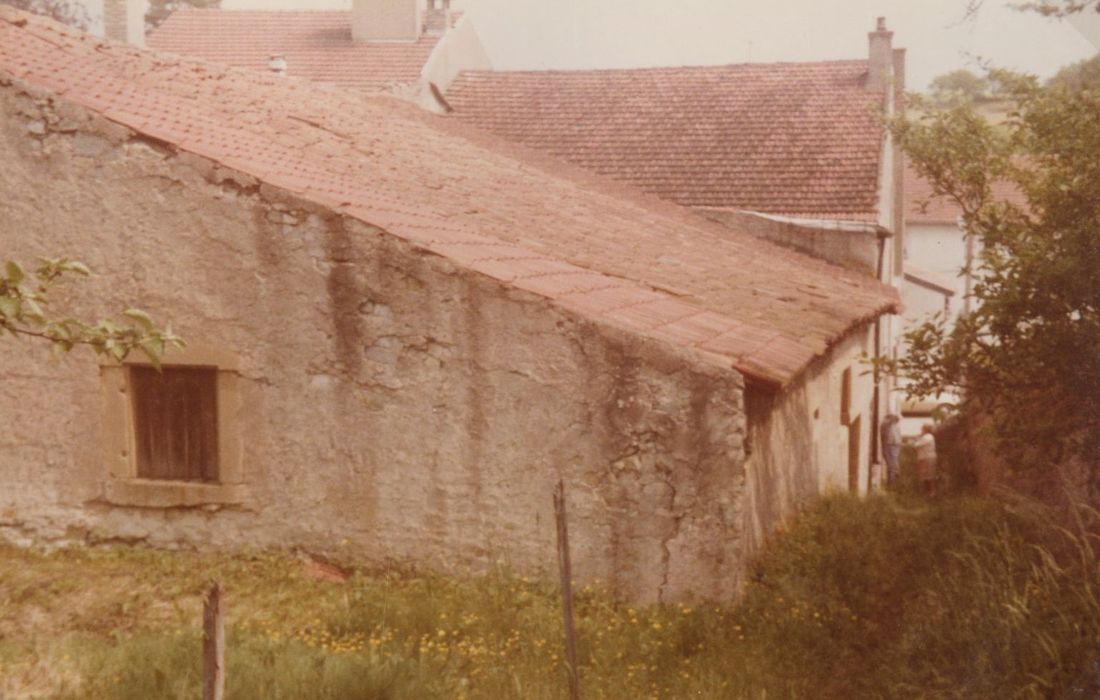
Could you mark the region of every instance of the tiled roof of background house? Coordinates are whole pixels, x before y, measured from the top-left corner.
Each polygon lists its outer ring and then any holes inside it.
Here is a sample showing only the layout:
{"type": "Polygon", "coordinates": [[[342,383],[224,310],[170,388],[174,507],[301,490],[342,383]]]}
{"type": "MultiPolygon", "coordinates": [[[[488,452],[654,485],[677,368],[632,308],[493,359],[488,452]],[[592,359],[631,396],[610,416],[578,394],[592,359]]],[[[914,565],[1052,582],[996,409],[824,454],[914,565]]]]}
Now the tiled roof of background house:
{"type": "Polygon", "coordinates": [[[238,67],[267,71],[270,56],[283,55],[287,62],[287,75],[358,89],[377,90],[394,83],[414,83],[440,37],[425,35],[415,42],[356,42],[351,39],[351,11],[235,11],[215,9],[181,9],[172,13],[167,20],[149,35],[146,42],[151,49],[199,58],[238,67]]]}
{"type": "MultiPolygon", "coordinates": [[[[910,166],[905,168],[904,192],[907,203],[905,215],[906,221],[911,224],[945,224],[956,225],[962,213],[961,208],[949,198],[944,196],[933,196],[934,192],[931,183],[917,174],[910,166]]],[[[1026,198],[1014,184],[998,180],[991,185],[991,194],[996,201],[1009,201],[1026,208],[1027,204],[1026,198]]]]}
{"type": "Polygon", "coordinates": [[[669,205],[490,137],[391,97],[361,95],[298,80],[217,67],[104,42],[0,5],[0,77],[82,106],[178,150],[198,154],[341,213],[376,225],[427,253],[436,254],[515,289],[533,293],[579,316],[685,350],[703,361],[740,370],[750,378],[783,385],[851,329],[898,305],[895,291],[867,277],[707,221],[678,206],[669,205]]]}
{"type": "Polygon", "coordinates": [[[447,91],[447,98],[459,117],[472,124],[686,206],[741,209],[806,217],[866,221],[876,219],[879,185],[879,162],[884,136],[878,115],[885,96],[865,89],[867,60],[847,61],[609,70],[506,72],[464,72],[447,91]]]}

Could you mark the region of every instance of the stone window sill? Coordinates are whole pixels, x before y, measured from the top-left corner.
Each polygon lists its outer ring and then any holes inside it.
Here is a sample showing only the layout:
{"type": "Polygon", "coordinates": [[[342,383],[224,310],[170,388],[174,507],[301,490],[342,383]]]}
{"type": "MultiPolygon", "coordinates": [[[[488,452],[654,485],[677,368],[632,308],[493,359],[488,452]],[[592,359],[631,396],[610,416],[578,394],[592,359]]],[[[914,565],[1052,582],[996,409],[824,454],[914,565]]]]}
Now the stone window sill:
{"type": "Polygon", "coordinates": [[[210,483],[132,478],[134,479],[109,479],[105,485],[105,500],[114,505],[155,508],[191,507],[207,505],[238,505],[244,503],[246,496],[246,487],[242,484],[210,483]]]}

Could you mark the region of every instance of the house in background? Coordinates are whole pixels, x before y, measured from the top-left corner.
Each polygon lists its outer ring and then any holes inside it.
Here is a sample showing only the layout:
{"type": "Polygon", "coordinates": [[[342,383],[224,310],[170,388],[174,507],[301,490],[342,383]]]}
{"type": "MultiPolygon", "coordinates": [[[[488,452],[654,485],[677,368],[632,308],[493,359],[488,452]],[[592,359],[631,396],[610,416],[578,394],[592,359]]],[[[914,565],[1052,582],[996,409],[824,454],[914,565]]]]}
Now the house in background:
{"type": "MultiPolygon", "coordinates": [[[[903,106],[906,51],[892,47],[892,34],[881,17],[868,37],[868,54],[864,60],[600,70],[530,71],[462,71],[446,93],[447,106],[459,120],[685,207],[736,230],[765,238],[860,272],[900,289],[905,232],[902,154],[883,122],[903,106]]],[[[878,463],[877,425],[886,412],[897,410],[891,380],[876,375],[874,395],[862,416],[874,427],[862,448],[878,463]]],[[[868,356],[896,354],[899,324],[889,315],[877,322],[868,356]]]]}
{"type": "Polygon", "coordinates": [[[730,597],[745,580],[749,562],[769,532],[811,496],[829,489],[867,490],[873,381],[860,371],[860,356],[873,348],[876,321],[897,309],[897,292],[867,275],[791,250],[427,112],[392,96],[366,94],[267,73],[252,73],[99,40],[0,6],[0,245],[11,258],[60,253],[84,259],[98,272],[75,305],[82,314],[137,298],[154,317],[169,319],[190,346],[166,358],[163,376],[136,361],[102,365],[79,353],[54,362],[45,351],[12,353],[1,368],[7,441],[0,455],[2,532],[40,538],[94,537],[224,548],[294,546],[329,552],[346,538],[346,553],[376,564],[399,561],[453,572],[506,558],[519,572],[545,576],[556,564],[550,489],[561,478],[568,487],[577,578],[607,580],[620,594],[639,600],[730,597]]]}
{"type": "MultiPolygon", "coordinates": [[[[900,292],[904,309],[902,332],[918,326],[938,314],[949,328],[960,318],[974,310],[971,292],[974,282],[972,266],[977,263],[981,250],[981,241],[967,235],[960,208],[946,197],[936,196],[930,183],[916,174],[912,168],[906,168],[905,177],[906,211],[906,237],[904,253],[904,279],[900,292]]],[[[916,434],[933,409],[941,404],[953,405],[959,400],[956,395],[945,395],[903,402],[902,414],[914,419],[903,423],[907,433],[916,434]]],[[[1026,200],[1014,186],[1004,182],[993,182],[991,193],[995,200],[1012,202],[1026,208],[1026,200]]],[[[899,352],[905,353],[904,342],[899,345],[899,352]]]]}
{"type": "Polygon", "coordinates": [[[892,35],[881,18],[869,38],[868,57],[862,60],[656,68],[546,71],[462,71],[445,96],[457,119],[686,207],[708,217],[877,277],[890,285],[901,276],[902,204],[901,158],[881,119],[899,107],[904,87],[904,50],[892,48],[892,35]]]}
{"type": "Polygon", "coordinates": [[[965,272],[976,255],[975,241],[967,237],[961,221],[961,209],[943,197],[934,197],[931,185],[908,167],[905,174],[907,237],[904,253],[905,265],[905,281],[901,289],[905,307],[904,322],[907,329],[928,318],[930,314],[941,313],[949,324],[960,315],[969,311],[969,289],[973,279],[965,272]]]}

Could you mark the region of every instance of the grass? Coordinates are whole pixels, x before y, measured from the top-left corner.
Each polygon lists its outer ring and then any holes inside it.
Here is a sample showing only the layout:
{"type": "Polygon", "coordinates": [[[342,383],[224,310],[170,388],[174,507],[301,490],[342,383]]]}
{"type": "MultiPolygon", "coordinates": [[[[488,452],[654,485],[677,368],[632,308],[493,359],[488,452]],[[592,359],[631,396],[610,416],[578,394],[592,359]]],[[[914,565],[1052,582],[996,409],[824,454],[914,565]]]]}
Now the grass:
{"type": "MultiPolygon", "coordinates": [[[[966,497],[928,502],[898,494],[864,499],[828,497],[792,522],[770,547],[738,605],[684,604],[637,608],[616,600],[595,586],[580,589],[576,601],[583,691],[588,698],[994,698],[1089,697],[1100,692],[1100,566],[1088,523],[1066,527],[1035,506],[966,497]]],[[[209,580],[220,577],[228,595],[228,698],[561,698],[566,696],[557,593],[553,586],[523,579],[501,568],[484,577],[452,578],[409,572],[356,572],[345,582],[316,579],[303,559],[287,553],[261,552],[233,556],[114,547],[26,550],[0,545],[0,698],[190,698],[199,696],[201,593],[209,580]]]]}

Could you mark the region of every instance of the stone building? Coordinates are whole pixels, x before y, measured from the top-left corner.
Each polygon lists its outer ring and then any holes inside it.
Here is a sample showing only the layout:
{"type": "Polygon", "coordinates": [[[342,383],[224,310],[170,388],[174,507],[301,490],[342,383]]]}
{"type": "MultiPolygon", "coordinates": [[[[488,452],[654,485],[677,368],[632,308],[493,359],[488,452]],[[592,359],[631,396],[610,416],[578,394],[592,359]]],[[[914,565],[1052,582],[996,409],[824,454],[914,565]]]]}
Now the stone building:
{"type": "Polygon", "coordinates": [[[7,258],[65,255],[85,261],[97,272],[66,305],[90,316],[134,301],[188,339],[160,376],[136,360],[112,366],[79,352],[57,360],[29,345],[5,347],[1,366],[0,528],[9,537],[109,539],[223,548],[286,546],[332,551],[373,563],[403,562],[455,572],[501,559],[534,576],[555,567],[551,488],[560,478],[567,486],[578,579],[603,579],[624,596],[640,600],[729,597],[744,581],[747,563],[770,531],[806,499],[827,489],[866,489],[873,387],[858,358],[872,349],[874,320],[896,310],[896,292],[867,276],[771,243],[387,97],[360,95],[288,77],[250,73],[99,40],[0,6],[0,245],[7,258]]]}
{"type": "MultiPolygon", "coordinates": [[[[385,88],[422,106],[691,209],[723,224],[868,274],[900,290],[904,283],[901,254],[905,248],[902,155],[881,120],[902,108],[905,83],[905,49],[893,48],[893,35],[881,17],[868,36],[867,57],[853,60],[604,70],[500,71],[490,65],[467,15],[435,45],[427,18],[446,10],[420,0],[356,0],[350,12],[180,10],[148,37],[151,47],[237,66],[266,70],[264,55],[291,46],[296,75],[353,89],[385,88]],[[408,20],[402,42],[374,42],[351,31],[371,14],[413,18],[420,12],[422,26],[408,20]],[[418,62],[425,62],[417,80],[412,80],[418,62]],[[434,46],[425,63],[426,46],[434,46]]],[[[876,466],[873,481],[881,477],[876,426],[882,415],[898,407],[893,379],[878,377],[869,439],[860,444],[876,466]]],[[[900,319],[887,315],[876,324],[871,355],[890,355],[899,352],[900,319]]]]}

